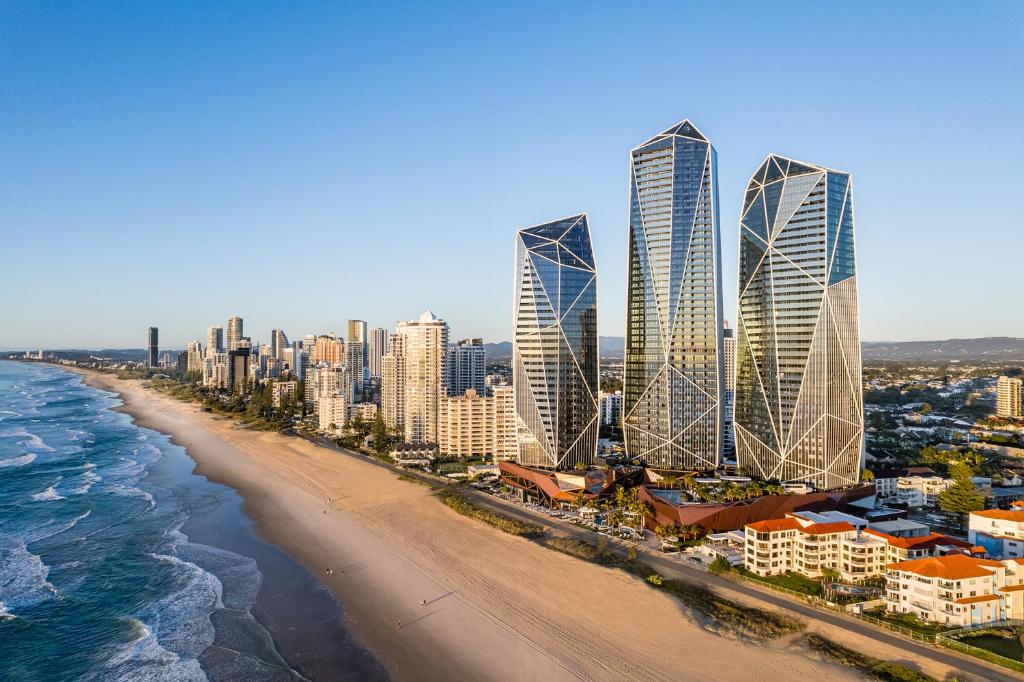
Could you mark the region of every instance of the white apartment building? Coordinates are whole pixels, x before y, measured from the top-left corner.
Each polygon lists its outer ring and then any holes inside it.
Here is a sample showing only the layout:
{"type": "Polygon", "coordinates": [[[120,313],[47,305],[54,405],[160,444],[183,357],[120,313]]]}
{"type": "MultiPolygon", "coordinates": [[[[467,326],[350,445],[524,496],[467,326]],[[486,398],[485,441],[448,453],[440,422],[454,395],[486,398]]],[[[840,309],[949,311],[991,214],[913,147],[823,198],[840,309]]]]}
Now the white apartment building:
{"type": "Polygon", "coordinates": [[[1000,558],[1024,558],[1024,510],[1002,510],[995,509],[971,512],[969,516],[969,538],[970,543],[984,548],[989,556],[1000,558]]]}
{"type": "Polygon", "coordinates": [[[377,405],[373,403],[357,403],[349,406],[349,420],[358,418],[365,422],[375,422],[377,414],[377,405]]]}
{"type": "Polygon", "coordinates": [[[599,393],[600,416],[602,425],[618,427],[621,428],[623,397],[621,391],[617,391],[613,393],[599,393]]]}
{"type": "Polygon", "coordinates": [[[336,433],[344,427],[348,420],[349,397],[346,392],[320,395],[318,418],[320,431],[328,433],[336,433]]]}
{"type": "Polygon", "coordinates": [[[203,357],[201,344],[199,340],[194,340],[187,345],[187,372],[191,373],[196,372],[203,373],[203,357]]]}
{"type": "Polygon", "coordinates": [[[1001,561],[981,559],[961,554],[952,554],[889,564],[886,568],[886,610],[895,613],[908,613],[926,621],[948,624],[952,627],[965,627],[984,624],[1002,620],[1024,618],[1024,560],[1012,559],[1001,561]]]}
{"type": "Polygon", "coordinates": [[[448,343],[448,325],[428,310],[417,320],[398,323],[390,350],[383,360],[382,400],[384,404],[384,415],[389,427],[402,430],[407,443],[439,443],[439,420],[441,399],[448,393],[445,386],[448,343]]]}
{"type": "Polygon", "coordinates": [[[953,483],[952,479],[945,479],[938,475],[932,476],[918,476],[900,477],[896,483],[896,501],[911,507],[935,507],[938,502],[939,495],[953,483]]]}
{"type": "Polygon", "coordinates": [[[287,381],[283,382],[276,382],[272,384],[271,392],[273,408],[280,408],[282,401],[286,396],[294,398],[297,390],[297,381],[287,381]]]}
{"type": "Polygon", "coordinates": [[[342,393],[347,396],[351,395],[349,375],[346,367],[319,367],[315,374],[315,393],[314,412],[319,413],[321,401],[326,397],[342,393]]]}
{"type": "Polygon", "coordinates": [[[999,376],[997,382],[997,391],[996,412],[997,416],[1004,417],[1022,417],[1022,386],[1024,383],[1020,378],[1010,378],[1006,376],[999,376]]]}
{"type": "Polygon", "coordinates": [[[516,430],[515,407],[511,387],[499,387],[494,396],[482,396],[472,389],[467,390],[462,397],[446,397],[442,399],[439,430],[439,448],[441,455],[463,458],[491,458],[495,461],[514,458],[516,451],[515,444],[516,430]]]}

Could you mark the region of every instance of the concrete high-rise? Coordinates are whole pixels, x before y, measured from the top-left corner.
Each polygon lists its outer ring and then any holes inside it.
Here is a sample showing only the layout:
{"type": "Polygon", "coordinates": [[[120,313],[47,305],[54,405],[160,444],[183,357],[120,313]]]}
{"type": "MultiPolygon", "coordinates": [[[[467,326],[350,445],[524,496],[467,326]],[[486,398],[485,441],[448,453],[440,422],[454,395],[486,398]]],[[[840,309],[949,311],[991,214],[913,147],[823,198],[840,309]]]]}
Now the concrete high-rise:
{"type": "Polygon", "coordinates": [[[466,391],[472,389],[480,396],[485,396],[489,393],[486,383],[486,354],[482,339],[478,338],[460,340],[449,348],[447,389],[449,396],[459,397],[465,395],[466,391]]]}
{"type": "Polygon", "coordinates": [[[586,214],[518,230],[516,245],[513,363],[513,382],[518,428],[518,460],[522,465],[557,469],[570,469],[579,464],[591,464],[596,457],[599,426],[598,383],[599,371],[596,269],[586,214]]]}
{"type": "Polygon", "coordinates": [[[157,367],[159,362],[158,343],[158,327],[149,327],[147,337],[147,365],[150,367],[157,367]]]}
{"type": "Polygon", "coordinates": [[[382,391],[384,418],[389,427],[402,430],[407,443],[439,443],[440,400],[446,395],[445,384],[448,341],[448,324],[427,310],[418,320],[399,323],[392,338],[391,347],[383,362],[384,367],[382,391]]]}
{"type": "Polygon", "coordinates": [[[250,373],[251,348],[246,341],[239,340],[236,348],[227,352],[227,391],[234,393],[245,393],[248,389],[250,373]]]}
{"type": "Polygon", "coordinates": [[[996,415],[1002,417],[1022,417],[1022,378],[1012,378],[1005,376],[999,376],[997,382],[997,392],[996,415]]]}
{"type": "Polygon", "coordinates": [[[227,350],[234,350],[238,348],[243,336],[243,321],[241,317],[235,316],[229,319],[227,323],[227,350]]]}
{"type": "Polygon", "coordinates": [[[747,185],[740,222],[739,291],[736,361],[735,432],[738,467],[761,479],[808,483],[820,489],[831,489],[859,483],[863,435],[861,360],[855,256],[852,180],[850,174],[769,154],[747,185]]]}
{"type": "Polygon", "coordinates": [[[387,349],[389,335],[387,330],[383,328],[373,328],[369,332],[368,366],[370,376],[377,379],[382,378],[382,361],[387,349]]]}
{"type": "Polygon", "coordinates": [[[321,335],[316,338],[313,360],[314,364],[325,364],[329,366],[336,366],[344,363],[345,359],[344,353],[345,349],[344,341],[332,335],[321,335]]]}
{"type": "Polygon", "coordinates": [[[224,339],[224,329],[219,326],[212,326],[208,328],[207,334],[206,345],[207,352],[220,353],[225,352],[224,339]]]}
{"type": "Polygon", "coordinates": [[[187,372],[191,373],[196,372],[201,373],[203,370],[203,360],[202,347],[199,340],[194,340],[187,345],[187,372]]]}
{"type": "Polygon", "coordinates": [[[348,320],[348,336],[346,342],[346,364],[352,380],[353,402],[361,402],[365,383],[368,351],[367,334],[367,325],[365,321],[359,320],[348,320]]]}
{"type": "Polygon", "coordinates": [[[717,158],[713,145],[691,122],[685,120],[631,150],[627,317],[623,397],[623,427],[627,452],[646,461],[652,467],[674,470],[708,470],[719,465],[722,446],[722,300],[717,158]]]}
{"type": "Polygon", "coordinates": [[[287,337],[283,330],[277,329],[273,329],[271,332],[271,340],[270,355],[280,360],[284,360],[285,349],[288,348],[289,344],[287,337]]]}

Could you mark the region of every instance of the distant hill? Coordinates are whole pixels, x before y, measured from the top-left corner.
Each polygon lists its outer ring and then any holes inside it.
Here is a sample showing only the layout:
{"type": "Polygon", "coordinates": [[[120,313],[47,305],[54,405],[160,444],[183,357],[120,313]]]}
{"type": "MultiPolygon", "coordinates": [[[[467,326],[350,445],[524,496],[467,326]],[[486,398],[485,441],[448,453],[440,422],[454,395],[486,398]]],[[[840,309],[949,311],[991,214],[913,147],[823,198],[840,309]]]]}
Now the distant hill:
{"type": "MultiPolygon", "coordinates": [[[[624,337],[601,336],[599,342],[599,349],[602,357],[622,357],[624,352],[624,337]]],[[[496,362],[511,359],[513,347],[511,342],[505,341],[501,342],[484,344],[486,351],[488,362],[496,362]]]]}
{"type": "MultiPolygon", "coordinates": [[[[939,361],[946,360],[1000,362],[1024,362],[1024,339],[1008,337],[988,337],[973,339],[954,339],[934,341],[892,342],[864,342],[862,346],[863,360],[868,361],[939,361]]],[[[602,336],[600,340],[600,353],[602,357],[615,358],[622,357],[624,352],[624,337],[602,336]]],[[[512,354],[512,342],[485,344],[489,361],[508,360],[512,354]]]]}
{"type": "Polygon", "coordinates": [[[1024,362],[1024,339],[1008,337],[987,337],[971,339],[952,339],[936,341],[892,342],[863,342],[862,347],[863,360],[888,361],[910,361],[915,360],[938,361],[947,360],[1001,362],[1024,362]]]}

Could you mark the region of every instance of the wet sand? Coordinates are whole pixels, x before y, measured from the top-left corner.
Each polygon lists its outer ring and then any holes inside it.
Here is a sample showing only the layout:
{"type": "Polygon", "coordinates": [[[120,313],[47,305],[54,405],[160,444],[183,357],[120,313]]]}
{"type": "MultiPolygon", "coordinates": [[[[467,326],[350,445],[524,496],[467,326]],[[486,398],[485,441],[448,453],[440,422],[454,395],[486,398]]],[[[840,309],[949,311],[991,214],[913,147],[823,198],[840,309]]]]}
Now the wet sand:
{"type": "Polygon", "coordinates": [[[439,503],[424,486],[401,480],[386,470],[280,434],[255,432],[129,381],[89,372],[85,378],[92,385],[119,393],[138,424],[169,434],[196,461],[196,472],[238,490],[260,536],[297,559],[333,591],[343,605],[349,628],[397,680],[551,680],[574,679],[611,680],[862,679],[848,669],[815,660],[799,650],[791,650],[787,641],[753,645],[707,632],[679,602],[624,573],[612,571],[556,553],[461,516],[439,503]]]}

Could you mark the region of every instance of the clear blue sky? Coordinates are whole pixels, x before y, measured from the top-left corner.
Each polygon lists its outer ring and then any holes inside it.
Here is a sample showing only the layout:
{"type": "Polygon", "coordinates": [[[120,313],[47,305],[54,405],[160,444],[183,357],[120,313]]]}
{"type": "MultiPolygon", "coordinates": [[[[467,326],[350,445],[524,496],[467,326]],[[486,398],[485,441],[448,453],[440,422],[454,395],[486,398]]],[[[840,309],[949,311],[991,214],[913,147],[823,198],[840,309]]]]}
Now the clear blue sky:
{"type": "Polygon", "coordinates": [[[718,148],[726,313],[734,318],[737,223],[744,184],[767,152],[774,152],[852,172],[854,176],[863,339],[901,340],[1024,334],[1022,283],[1024,169],[1024,2],[738,3],[461,3],[190,3],[2,3],[0,14],[0,347],[142,347],[147,325],[158,324],[163,346],[178,347],[235,313],[245,317],[247,334],[268,342],[271,326],[292,335],[344,329],[349,317],[388,327],[429,307],[451,323],[453,336],[511,337],[513,237],[517,227],[589,211],[599,270],[602,335],[622,335],[625,303],[628,149],[684,117],[693,120],[718,148]]]}

